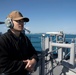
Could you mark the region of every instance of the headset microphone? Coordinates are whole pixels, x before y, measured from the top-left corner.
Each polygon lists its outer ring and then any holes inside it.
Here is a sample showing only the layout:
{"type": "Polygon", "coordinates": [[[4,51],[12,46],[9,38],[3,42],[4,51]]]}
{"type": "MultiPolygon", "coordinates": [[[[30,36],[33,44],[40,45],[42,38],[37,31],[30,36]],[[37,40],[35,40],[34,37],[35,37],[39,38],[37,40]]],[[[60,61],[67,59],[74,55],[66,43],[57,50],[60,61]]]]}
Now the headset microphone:
{"type": "Polygon", "coordinates": [[[31,31],[26,28],[22,29],[25,30],[30,33],[31,31]]]}

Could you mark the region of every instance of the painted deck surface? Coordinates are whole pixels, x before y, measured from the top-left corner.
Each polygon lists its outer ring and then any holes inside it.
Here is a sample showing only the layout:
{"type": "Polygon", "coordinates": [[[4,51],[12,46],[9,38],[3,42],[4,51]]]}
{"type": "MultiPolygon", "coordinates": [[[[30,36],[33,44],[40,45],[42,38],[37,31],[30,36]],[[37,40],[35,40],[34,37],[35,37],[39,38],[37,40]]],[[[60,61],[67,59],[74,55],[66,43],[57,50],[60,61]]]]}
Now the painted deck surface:
{"type": "MultiPolygon", "coordinates": [[[[52,64],[54,65],[52,70],[50,70],[50,73],[46,73],[45,75],[76,75],[76,65],[75,63],[74,67],[69,64],[69,60],[65,61],[63,61],[62,64],[55,65],[57,64],[55,63],[52,64]],[[69,65],[69,69],[68,67],[69,65]]],[[[41,60],[40,61],[39,59],[38,66],[35,72],[31,73],[31,75],[41,75],[41,71],[40,68],[41,64],[41,60]]],[[[50,66],[48,65],[47,65],[48,67],[50,66]]],[[[76,61],[76,60],[75,59],[75,61],[76,61]]]]}

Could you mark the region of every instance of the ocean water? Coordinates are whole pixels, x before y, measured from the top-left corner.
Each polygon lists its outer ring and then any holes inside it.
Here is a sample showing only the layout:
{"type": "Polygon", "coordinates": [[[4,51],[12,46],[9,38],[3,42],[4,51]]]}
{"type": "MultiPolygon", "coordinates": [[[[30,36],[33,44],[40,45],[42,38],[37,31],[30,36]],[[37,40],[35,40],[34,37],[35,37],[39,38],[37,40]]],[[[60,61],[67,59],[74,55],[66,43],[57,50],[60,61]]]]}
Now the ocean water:
{"type": "Polygon", "coordinates": [[[42,50],[41,47],[41,38],[42,34],[26,34],[30,40],[32,44],[37,51],[41,51],[42,50]]]}
{"type": "MultiPolygon", "coordinates": [[[[35,34],[26,34],[30,40],[31,40],[32,44],[37,51],[41,51],[42,50],[41,45],[41,41],[42,33],[38,34],[39,33],[35,34]]],[[[76,38],[76,34],[65,34],[65,41],[68,41],[66,42],[71,43],[72,39],[76,38]]],[[[46,34],[45,36],[50,36],[46,34]]],[[[76,43],[76,40],[75,41],[76,43]]]]}

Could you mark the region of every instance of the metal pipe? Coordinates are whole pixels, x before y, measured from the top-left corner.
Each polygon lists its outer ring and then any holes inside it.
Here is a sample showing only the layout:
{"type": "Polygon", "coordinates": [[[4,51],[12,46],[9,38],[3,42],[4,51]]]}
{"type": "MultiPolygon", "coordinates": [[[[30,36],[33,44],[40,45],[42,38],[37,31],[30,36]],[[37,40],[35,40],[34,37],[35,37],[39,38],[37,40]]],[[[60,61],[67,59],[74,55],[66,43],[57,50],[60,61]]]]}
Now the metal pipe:
{"type": "Polygon", "coordinates": [[[42,34],[41,44],[42,48],[42,52],[41,65],[41,70],[40,75],[45,75],[45,56],[44,58],[45,52],[45,34],[42,34]]]}
{"type": "Polygon", "coordinates": [[[71,43],[71,47],[70,54],[70,65],[71,63],[74,67],[75,61],[75,48],[74,43],[71,43]]]}
{"type": "Polygon", "coordinates": [[[71,44],[67,44],[61,43],[51,43],[52,46],[62,47],[67,48],[71,48],[71,44]]]}

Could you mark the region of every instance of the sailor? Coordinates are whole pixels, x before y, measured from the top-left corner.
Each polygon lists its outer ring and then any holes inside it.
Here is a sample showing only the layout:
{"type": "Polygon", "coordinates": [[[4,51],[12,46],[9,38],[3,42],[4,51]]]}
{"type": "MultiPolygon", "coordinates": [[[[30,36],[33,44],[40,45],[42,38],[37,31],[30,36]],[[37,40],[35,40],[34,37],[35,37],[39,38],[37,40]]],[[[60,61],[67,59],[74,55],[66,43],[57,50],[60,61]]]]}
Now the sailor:
{"type": "Polygon", "coordinates": [[[29,18],[25,17],[23,17],[22,13],[18,11],[12,11],[7,17],[5,21],[6,26],[9,28],[8,31],[0,36],[0,74],[2,75],[6,74],[4,75],[27,75],[28,73],[33,71],[36,64],[38,60],[38,58],[37,53],[35,49],[31,43],[28,37],[22,33],[22,31],[24,28],[24,22],[27,23],[25,22],[29,22],[29,18]]]}

